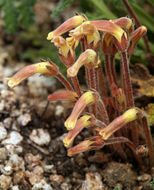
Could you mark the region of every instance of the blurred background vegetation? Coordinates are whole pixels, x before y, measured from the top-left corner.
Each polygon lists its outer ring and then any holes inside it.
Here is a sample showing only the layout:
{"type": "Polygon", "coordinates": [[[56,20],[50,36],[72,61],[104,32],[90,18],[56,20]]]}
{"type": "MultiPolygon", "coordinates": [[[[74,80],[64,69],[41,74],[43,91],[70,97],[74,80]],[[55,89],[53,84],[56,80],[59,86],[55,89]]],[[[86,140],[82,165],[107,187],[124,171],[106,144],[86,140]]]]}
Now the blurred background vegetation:
{"type": "MultiPolygon", "coordinates": [[[[46,37],[49,32],[54,29],[59,25],[65,20],[70,17],[76,12],[83,13],[91,20],[100,19],[113,19],[125,16],[131,17],[123,4],[121,0],[77,0],[79,1],[71,0],[62,0],[58,1],[54,0],[53,1],[47,0],[42,1],[40,0],[0,0],[0,14],[1,20],[0,24],[3,35],[1,37],[5,35],[4,39],[5,43],[13,43],[18,50],[16,56],[17,59],[23,61],[34,62],[41,58],[45,59],[49,58],[59,65],[61,70],[64,70],[57,55],[57,50],[50,42],[46,40],[46,37]]],[[[141,23],[141,24],[146,26],[148,30],[147,34],[149,42],[151,53],[151,57],[154,52],[154,18],[153,20],[154,12],[154,0],[128,0],[129,4],[133,9],[141,23]]],[[[131,59],[131,63],[143,63],[147,66],[149,63],[147,57],[148,56],[142,39],[140,41],[131,59]]]]}

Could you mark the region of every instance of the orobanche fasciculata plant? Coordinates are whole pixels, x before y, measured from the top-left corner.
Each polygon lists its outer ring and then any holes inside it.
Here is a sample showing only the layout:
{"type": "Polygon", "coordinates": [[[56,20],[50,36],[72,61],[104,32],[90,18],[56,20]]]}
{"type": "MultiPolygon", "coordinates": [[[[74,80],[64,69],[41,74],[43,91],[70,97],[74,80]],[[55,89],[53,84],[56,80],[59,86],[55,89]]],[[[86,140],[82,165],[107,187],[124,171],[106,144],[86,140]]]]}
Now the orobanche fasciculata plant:
{"type": "Polygon", "coordinates": [[[149,162],[152,167],[154,161],[153,156],[153,148],[151,135],[147,120],[146,114],[141,110],[134,106],[133,96],[130,78],[129,65],[129,59],[133,52],[138,41],[146,32],[146,27],[142,26],[134,30],[134,25],[131,19],[124,17],[110,21],[102,20],[89,21],[84,15],[76,15],[66,21],[56,29],[48,34],[47,39],[57,47],[59,51],[59,55],[63,63],[67,69],[67,80],[60,72],[57,66],[51,61],[42,61],[42,62],[27,66],[18,72],[12,77],[7,79],[8,85],[12,88],[16,86],[24,80],[36,73],[56,77],[65,86],[66,90],[49,95],[48,99],[51,101],[62,100],[67,100],[75,102],[72,112],[65,122],[65,126],[68,130],[68,134],[63,140],[65,146],[68,147],[68,157],[85,151],[96,149],[100,149],[106,145],[110,145],[108,149],[116,151],[122,158],[127,159],[127,155],[133,153],[132,154],[141,165],[143,158],[139,153],[138,148],[141,144],[140,139],[139,126],[142,126],[144,131],[145,139],[142,138],[142,145],[146,141],[149,157],[149,162]],[[73,147],[73,142],[75,138],[84,128],[94,131],[92,136],[73,147]],[[83,65],[85,69],[85,74],[87,85],[87,91],[82,90],[78,80],[78,72],[83,65]],[[120,71],[121,69],[121,83],[119,87],[117,81],[117,74],[115,70],[115,55],[118,51],[121,56],[120,71]],[[75,50],[75,48],[81,44],[82,51],[77,59],[75,50]],[[105,67],[105,75],[102,69],[102,61],[99,56],[100,48],[104,58],[103,63],[105,67]],[[104,80],[105,76],[107,78],[108,88],[108,93],[104,80]],[[67,39],[62,36],[64,33],[68,33],[67,39]]]}

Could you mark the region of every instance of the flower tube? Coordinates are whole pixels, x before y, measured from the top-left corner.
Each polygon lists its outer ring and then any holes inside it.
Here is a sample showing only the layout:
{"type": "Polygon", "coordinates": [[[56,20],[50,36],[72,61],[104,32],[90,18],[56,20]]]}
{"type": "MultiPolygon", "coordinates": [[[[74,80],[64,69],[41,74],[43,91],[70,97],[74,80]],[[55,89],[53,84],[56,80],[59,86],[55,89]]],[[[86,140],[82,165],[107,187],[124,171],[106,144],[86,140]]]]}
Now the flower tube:
{"type": "Polygon", "coordinates": [[[65,122],[65,128],[66,126],[67,130],[70,130],[74,128],[76,124],[78,118],[85,108],[85,107],[90,105],[94,103],[98,100],[98,94],[96,92],[92,91],[87,91],[89,92],[84,93],[79,99],[76,103],[73,109],[71,114],[67,120],[65,122]]]}
{"type": "Polygon", "coordinates": [[[56,76],[58,73],[59,72],[57,66],[51,62],[47,61],[49,62],[42,62],[30,65],[25,67],[16,73],[13,77],[9,78],[7,78],[7,82],[9,87],[13,88],[22,82],[22,81],[35,74],[38,73],[45,75],[52,76],[56,76]]]}

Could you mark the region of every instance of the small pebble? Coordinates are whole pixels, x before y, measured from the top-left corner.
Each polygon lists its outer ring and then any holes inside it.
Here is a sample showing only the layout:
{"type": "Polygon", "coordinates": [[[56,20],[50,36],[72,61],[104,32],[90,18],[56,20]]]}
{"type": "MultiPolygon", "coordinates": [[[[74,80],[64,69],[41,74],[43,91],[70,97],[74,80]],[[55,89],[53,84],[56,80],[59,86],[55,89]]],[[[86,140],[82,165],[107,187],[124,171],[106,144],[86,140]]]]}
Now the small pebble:
{"type": "Polygon", "coordinates": [[[82,186],[82,190],[100,190],[104,189],[104,186],[102,182],[102,178],[99,173],[95,172],[96,173],[86,173],[86,178],[84,182],[83,180],[82,186]]]}
{"type": "Polygon", "coordinates": [[[3,121],[4,125],[5,128],[10,129],[12,122],[12,118],[11,117],[7,117],[9,118],[5,118],[3,121]]]}
{"type": "Polygon", "coordinates": [[[52,174],[54,175],[50,175],[50,180],[53,185],[56,184],[54,185],[59,185],[65,181],[64,177],[62,175],[52,174]]]}
{"type": "Polygon", "coordinates": [[[13,170],[12,163],[8,162],[4,167],[4,168],[1,169],[1,171],[3,174],[8,176],[12,174],[13,170]]]}
{"type": "Polygon", "coordinates": [[[71,186],[72,185],[65,182],[63,183],[62,183],[60,187],[61,187],[61,190],[68,190],[72,189],[71,186]]]}
{"type": "Polygon", "coordinates": [[[6,144],[5,147],[10,155],[13,154],[19,154],[23,152],[23,147],[19,146],[20,145],[6,144]]]}
{"type": "Polygon", "coordinates": [[[54,165],[46,165],[44,162],[43,165],[42,165],[45,172],[50,173],[52,173],[53,169],[55,168],[54,165]]]}
{"type": "Polygon", "coordinates": [[[48,145],[51,139],[50,135],[49,135],[48,131],[41,128],[39,129],[33,129],[32,133],[30,135],[30,139],[37,144],[41,146],[46,145],[48,145]]]}
{"type": "Polygon", "coordinates": [[[10,186],[11,182],[11,177],[10,176],[2,175],[0,177],[0,181],[1,187],[3,190],[7,190],[10,186]]]}
{"type": "Polygon", "coordinates": [[[6,148],[5,147],[1,147],[3,148],[0,148],[0,161],[2,161],[6,159],[8,154],[8,152],[6,148]]]}
{"type": "Polygon", "coordinates": [[[53,188],[48,184],[46,182],[43,178],[40,182],[41,183],[34,184],[32,188],[32,190],[53,190],[53,188]]]}
{"type": "Polygon", "coordinates": [[[41,166],[37,166],[33,169],[33,173],[38,175],[42,175],[44,172],[43,168],[41,166]]]}
{"type": "Polygon", "coordinates": [[[18,186],[16,185],[17,186],[13,186],[12,185],[11,190],[20,190],[18,186]]]}
{"type": "Polygon", "coordinates": [[[40,181],[44,178],[43,177],[42,175],[38,175],[32,172],[29,172],[28,170],[24,172],[26,173],[25,174],[27,178],[28,178],[31,185],[37,184],[41,182],[40,181]]]}
{"type": "Polygon", "coordinates": [[[24,178],[24,172],[22,171],[16,171],[18,172],[14,173],[13,178],[13,183],[15,184],[19,184],[24,178]]]}
{"type": "Polygon", "coordinates": [[[0,103],[0,111],[3,111],[5,107],[5,103],[4,100],[1,100],[0,103]]]}
{"type": "Polygon", "coordinates": [[[57,105],[55,111],[55,116],[59,117],[63,115],[62,114],[64,113],[64,107],[61,105],[57,105]]]}
{"type": "Polygon", "coordinates": [[[24,167],[25,164],[23,158],[18,156],[17,154],[12,154],[10,157],[9,161],[13,164],[14,170],[16,170],[16,171],[20,169],[20,170],[24,171],[25,169],[25,165],[24,167]]]}
{"type": "Polygon", "coordinates": [[[7,131],[1,123],[0,124],[0,141],[4,140],[7,136],[7,131]]]}
{"type": "Polygon", "coordinates": [[[31,115],[27,113],[26,114],[20,115],[17,120],[19,125],[24,126],[26,126],[31,120],[31,115]]]}
{"type": "Polygon", "coordinates": [[[13,92],[8,90],[5,90],[5,89],[1,91],[1,97],[4,98],[8,97],[9,96],[13,96],[13,92]]]}
{"type": "Polygon", "coordinates": [[[151,175],[145,173],[145,174],[142,175],[137,177],[137,180],[143,182],[147,181],[150,182],[151,180],[151,175]]]}
{"type": "Polygon", "coordinates": [[[23,139],[24,138],[20,135],[21,134],[15,131],[12,131],[9,135],[11,136],[9,138],[2,141],[2,144],[11,144],[16,145],[20,143],[21,143],[21,142],[23,139]]]}

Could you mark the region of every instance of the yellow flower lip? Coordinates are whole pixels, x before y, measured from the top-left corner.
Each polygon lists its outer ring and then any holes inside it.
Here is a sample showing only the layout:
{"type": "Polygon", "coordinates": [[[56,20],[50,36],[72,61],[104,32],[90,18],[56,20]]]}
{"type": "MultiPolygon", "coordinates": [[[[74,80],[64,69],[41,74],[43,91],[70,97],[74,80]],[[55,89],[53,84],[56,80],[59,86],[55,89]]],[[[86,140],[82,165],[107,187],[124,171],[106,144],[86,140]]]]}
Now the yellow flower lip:
{"type": "Polygon", "coordinates": [[[81,15],[77,15],[71,18],[66,21],[55,30],[49,33],[47,37],[47,40],[52,40],[54,36],[58,36],[63,34],[72,29],[78,26],[83,23],[86,19],[85,16],[81,15]]]}
{"type": "Polygon", "coordinates": [[[71,119],[67,119],[64,124],[68,131],[69,130],[70,130],[74,128],[76,124],[77,120],[78,119],[73,119],[69,118],[71,119]]]}
{"type": "Polygon", "coordinates": [[[139,110],[136,108],[132,108],[128,110],[123,114],[123,116],[125,119],[126,123],[136,120],[138,118],[139,110]]]}
{"type": "Polygon", "coordinates": [[[16,73],[13,77],[9,78],[7,78],[7,82],[9,87],[12,88],[13,88],[19,84],[24,80],[29,77],[35,74],[36,73],[44,74],[50,76],[54,76],[58,74],[58,69],[56,65],[51,62],[45,62],[47,61],[43,62],[42,62],[30,65],[25,67],[16,73]]]}

